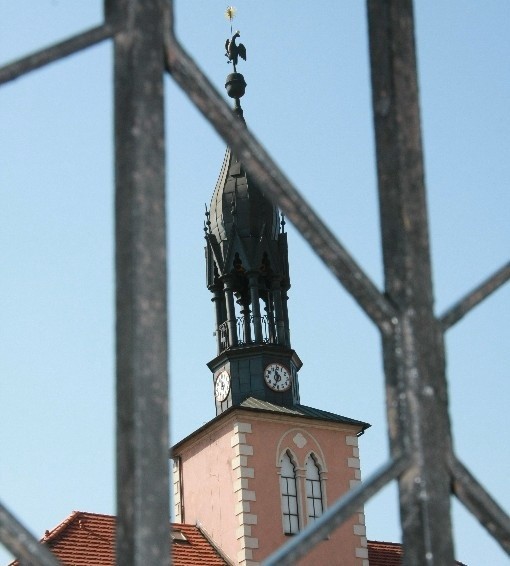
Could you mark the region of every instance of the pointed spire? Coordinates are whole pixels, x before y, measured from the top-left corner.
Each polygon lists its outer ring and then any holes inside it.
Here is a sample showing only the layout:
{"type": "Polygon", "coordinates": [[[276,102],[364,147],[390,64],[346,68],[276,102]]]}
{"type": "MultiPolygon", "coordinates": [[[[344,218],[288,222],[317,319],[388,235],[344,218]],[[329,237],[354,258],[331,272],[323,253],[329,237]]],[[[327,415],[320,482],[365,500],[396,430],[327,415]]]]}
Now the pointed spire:
{"type": "MultiPolygon", "coordinates": [[[[215,402],[217,415],[249,396],[287,406],[293,406],[300,401],[297,373],[302,363],[291,348],[287,303],[287,292],[290,287],[285,221],[281,218],[277,207],[267,198],[250,177],[238,156],[228,147],[205,221],[207,286],[212,293],[215,306],[217,355],[208,365],[215,377],[215,385],[225,373],[230,378],[230,388],[226,397],[217,394],[215,402]],[[286,369],[290,385],[285,389],[272,387],[264,376],[277,367],[286,369]]],[[[234,33],[231,26],[231,38],[225,41],[225,55],[235,71],[227,76],[225,85],[228,96],[235,101],[233,111],[245,125],[240,100],[245,93],[246,83],[242,74],[236,70],[240,58],[246,60],[246,48],[237,42],[241,32],[234,33]]],[[[231,23],[234,14],[234,8],[228,7],[226,14],[231,23]]]]}

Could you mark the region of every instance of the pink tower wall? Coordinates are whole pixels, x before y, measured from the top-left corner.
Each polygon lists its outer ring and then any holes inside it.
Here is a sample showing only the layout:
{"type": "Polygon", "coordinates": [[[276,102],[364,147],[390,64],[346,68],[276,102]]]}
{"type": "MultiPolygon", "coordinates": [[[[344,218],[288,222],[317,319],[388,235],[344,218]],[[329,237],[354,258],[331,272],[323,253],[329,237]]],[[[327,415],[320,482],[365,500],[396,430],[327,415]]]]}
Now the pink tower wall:
{"type": "MultiPolygon", "coordinates": [[[[280,498],[279,471],[279,460],[285,449],[290,451],[296,464],[298,480],[304,493],[304,467],[306,459],[311,451],[317,456],[322,472],[322,482],[327,507],[359,481],[360,477],[357,437],[358,428],[353,426],[274,414],[237,410],[199,433],[178,448],[176,456],[180,456],[182,484],[180,488],[184,505],[184,523],[199,522],[214,541],[234,563],[244,566],[255,566],[289,539],[283,532],[280,498]]],[[[317,565],[368,566],[363,510],[321,542],[299,565],[317,565]]],[[[300,507],[303,511],[300,518],[301,527],[306,524],[306,500],[303,492],[300,507]]]]}

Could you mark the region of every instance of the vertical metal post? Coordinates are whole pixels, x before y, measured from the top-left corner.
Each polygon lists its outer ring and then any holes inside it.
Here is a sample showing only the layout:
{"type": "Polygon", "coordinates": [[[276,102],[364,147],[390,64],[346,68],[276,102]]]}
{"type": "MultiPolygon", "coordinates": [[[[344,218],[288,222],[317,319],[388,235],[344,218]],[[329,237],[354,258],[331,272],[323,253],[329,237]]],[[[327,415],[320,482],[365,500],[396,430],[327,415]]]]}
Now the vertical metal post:
{"type": "Polygon", "coordinates": [[[422,150],[412,4],[412,0],[368,0],[369,33],[380,208],[386,291],[398,314],[393,320],[393,332],[383,337],[384,362],[387,384],[390,437],[393,455],[408,451],[413,457],[413,465],[399,479],[401,521],[403,530],[404,564],[409,566],[453,564],[454,560],[450,513],[450,481],[447,463],[451,448],[450,426],[448,415],[443,334],[433,312],[433,297],[422,150]]]}
{"type": "Polygon", "coordinates": [[[258,274],[250,271],[249,276],[249,280],[250,294],[252,309],[253,320],[254,330],[254,339],[255,343],[259,344],[263,342],[262,328],[261,319],[259,299],[258,280],[258,274]]]}
{"type": "Polygon", "coordinates": [[[229,347],[234,347],[238,345],[237,327],[235,309],[233,293],[232,286],[232,282],[229,275],[223,280],[227,315],[227,322],[229,335],[228,344],[229,347]]]}
{"type": "Polygon", "coordinates": [[[115,107],[116,322],[117,390],[117,564],[142,566],[170,564],[169,512],[167,298],[165,205],[165,168],[163,90],[163,0],[105,0],[107,20],[118,25],[115,37],[114,69],[115,107]]]}

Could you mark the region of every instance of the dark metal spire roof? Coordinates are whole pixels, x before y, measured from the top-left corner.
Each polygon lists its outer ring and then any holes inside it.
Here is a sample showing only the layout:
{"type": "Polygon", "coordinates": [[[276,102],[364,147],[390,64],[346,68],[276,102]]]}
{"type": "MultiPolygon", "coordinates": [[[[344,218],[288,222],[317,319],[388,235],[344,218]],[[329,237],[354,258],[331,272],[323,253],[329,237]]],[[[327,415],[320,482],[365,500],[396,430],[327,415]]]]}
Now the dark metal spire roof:
{"type": "MultiPolygon", "coordinates": [[[[277,241],[280,229],[280,218],[278,210],[261,192],[249,177],[238,159],[228,147],[212,198],[208,218],[208,229],[210,234],[222,249],[222,254],[225,259],[234,237],[243,240],[243,247],[248,254],[254,253],[256,248],[260,248],[262,240],[277,241]]],[[[234,72],[227,76],[225,86],[229,97],[235,100],[234,113],[245,124],[240,100],[245,93],[246,83],[243,75],[236,71],[237,55],[246,60],[246,50],[243,45],[235,45],[235,39],[240,36],[238,31],[225,45],[226,55],[230,63],[234,63],[234,72]]]]}
{"type": "Polygon", "coordinates": [[[233,234],[234,229],[238,236],[242,238],[253,238],[257,242],[264,236],[271,240],[277,240],[279,231],[279,214],[277,208],[263,196],[261,192],[249,178],[243,167],[228,147],[212,199],[210,209],[210,230],[216,237],[218,242],[227,241],[233,234]]]}

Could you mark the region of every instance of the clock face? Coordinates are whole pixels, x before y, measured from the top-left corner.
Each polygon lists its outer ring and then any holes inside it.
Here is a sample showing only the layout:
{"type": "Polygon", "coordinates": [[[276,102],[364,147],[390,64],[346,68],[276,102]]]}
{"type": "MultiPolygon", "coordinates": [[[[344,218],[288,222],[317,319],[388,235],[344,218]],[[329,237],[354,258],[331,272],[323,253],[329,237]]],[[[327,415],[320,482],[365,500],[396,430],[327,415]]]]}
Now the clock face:
{"type": "Polygon", "coordinates": [[[285,391],[290,388],[291,383],[291,379],[290,374],[287,368],[282,365],[278,363],[271,363],[265,368],[264,373],[264,377],[265,381],[269,388],[275,391],[281,392],[285,391]]]}
{"type": "Polygon", "coordinates": [[[215,395],[216,399],[221,402],[225,400],[229,394],[230,388],[230,376],[227,370],[222,370],[217,376],[215,380],[215,387],[214,385],[215,395]]]}

